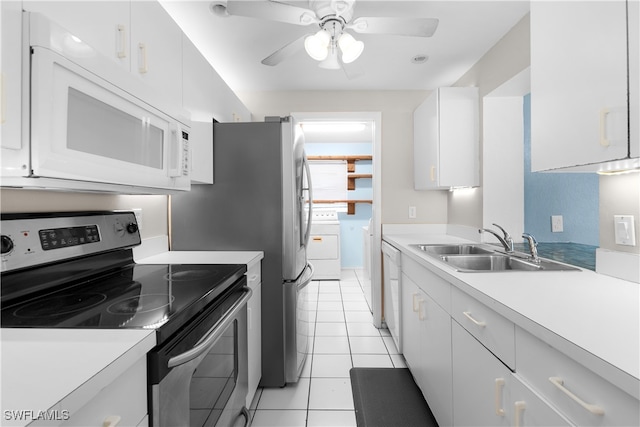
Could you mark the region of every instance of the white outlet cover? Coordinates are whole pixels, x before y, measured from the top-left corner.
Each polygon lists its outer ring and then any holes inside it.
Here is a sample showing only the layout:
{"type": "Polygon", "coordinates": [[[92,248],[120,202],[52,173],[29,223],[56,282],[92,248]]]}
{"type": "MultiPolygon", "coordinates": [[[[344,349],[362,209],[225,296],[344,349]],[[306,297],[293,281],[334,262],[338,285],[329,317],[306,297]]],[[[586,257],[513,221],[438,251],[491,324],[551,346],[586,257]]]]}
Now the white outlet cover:
{"type": "Polygon", "coordinates": [[[552,232],[563,232],[563,216],[561,215],[552,215],[551,218],[551,226],[552,232]]]}
{"type": "Polygon", "coordinates": [[[615,239],[615,243],[621,245],[632,246],[636,246],[635,237],[634,215],[614,215],[615,239]]]}

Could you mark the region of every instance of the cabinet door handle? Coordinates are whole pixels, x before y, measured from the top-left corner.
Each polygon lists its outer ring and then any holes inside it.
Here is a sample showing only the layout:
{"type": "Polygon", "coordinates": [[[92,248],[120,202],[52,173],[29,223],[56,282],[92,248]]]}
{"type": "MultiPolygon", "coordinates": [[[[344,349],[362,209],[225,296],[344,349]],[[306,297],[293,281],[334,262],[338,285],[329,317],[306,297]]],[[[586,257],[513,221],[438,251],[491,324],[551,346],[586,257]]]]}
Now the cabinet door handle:
{"type": "Polygon", "coordinates": [[[144,43],[139,43],[138,47],[139,49],[139,56],[140,54],[139,61],[139,73],[144,74],[148,72],[147,53],[146,44],[144,43]]]}
{"type": "Polygon", "coordinates": [[[502,391],[504,387],[505,383],[504,378],[495,378],[495,411],[496,415],[501,416],[505,416],[505,411],[502,407],[502,391]]]}
{"type": "Polygon", "coordinates": [[[418,316],[420,321],[426,320],[425,319],[426,317],[423,308],[425,300],[423,298],[419,298],[418,304],[419,306],[418,316]]]}
{"type": "Polygon", "coordinates": [[[585,402],[564,386],[564,382],[562,378],[558,377],[550,377],[549,380],[553,385],[581,406],[591,413],[595,415],[604,415],[605,412],[604,409],[596,405],[587,403],[585,402]]]}
{"type": "Polygon", "coordinates": [[[126,51],[126,44],[127,40],[126,33],[126,28],[124,25],[120,24],[117,27],[118,40],[117,57],[120,58],[124,58],[127,56],[126,51]]]}
{"type": "Polygon", "coordinates": [[[523,413],[526,408],[526,402],[524,401],[516,401],[514,404],[514,427],[520,427],[522,424],[523,413]]]}
{"type": "Polygon", "coordinates": [[[419,293],[415,293],[412,295],[413,299],[413,312],[418,312],[419,308],[419,300],[418,298],[420,294],[419,293]]]}
{"type": "Polygon", "coordinates": [[[599,140],[601,146],[606,147],[610,146],[610,142],[607,138],[607,132],[606,119],[610,111],[607,107],[600,110],[600,125],[599,123],[600,136],[599,140]]]}
{"type": "Polygon", "coordinates": [[[433,183],[435,180],[435,171],[436,167],[435,166],[431,166],[430,171],[430,179],[433,183]]]}
{"type": "Polygon", "coordinates": [[[469,311],[466,311],[462,313],[473,323],[477,326],[483,328],[486,326],[486,322],[476,320],[469,311]]]}

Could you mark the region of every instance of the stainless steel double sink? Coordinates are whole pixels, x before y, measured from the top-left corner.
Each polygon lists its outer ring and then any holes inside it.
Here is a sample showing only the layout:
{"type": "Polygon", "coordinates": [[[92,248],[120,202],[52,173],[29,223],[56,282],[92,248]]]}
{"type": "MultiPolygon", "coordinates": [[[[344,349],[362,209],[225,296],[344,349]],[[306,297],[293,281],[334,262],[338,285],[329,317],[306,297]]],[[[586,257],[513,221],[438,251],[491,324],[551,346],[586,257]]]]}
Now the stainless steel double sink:
{"type": "Polygon", "coordinates": [[[428,255],[441,260],[460,272],[497,272],[520,271],[577,271],[581,269],[565,264],[545,259],[533,260],[525,254],[519,253],[508,253],[495,250],[483,245],[469,244],[455,244],[451,245],[441,244],[417,244],[411,245],[428,255]]]}

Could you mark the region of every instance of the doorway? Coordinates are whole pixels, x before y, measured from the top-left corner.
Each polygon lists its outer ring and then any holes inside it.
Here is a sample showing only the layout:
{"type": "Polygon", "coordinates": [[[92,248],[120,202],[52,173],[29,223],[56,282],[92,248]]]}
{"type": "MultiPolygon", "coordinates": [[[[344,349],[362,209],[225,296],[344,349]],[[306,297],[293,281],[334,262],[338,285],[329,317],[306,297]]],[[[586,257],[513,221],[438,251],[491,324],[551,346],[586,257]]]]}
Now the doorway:
{"type": "Polygon", "coordinates": [[[314,209],[319,210],[337,211],[340,219],[340,236],[341,264],[342,268],[362,268],[366,277],[361,283],[376,327],[381,327],[381,262],[380,257],[381,223],[381,159],[381,112],[307,112],[305,113],[291,113],[295,120],[302,123],[307,154],[312,159],[327,161],[327,165],[322,167],[322,176],[333,177],[338,182],[347,178],[347,188],[323,182],[323,199],[318,199],[314,194],[314,209]],[[329,187],[335,187],[336,192],[330,197],[324,192],[329,187]],[[345,171],[345,177],[339,176],[341,170],[345,171]]]}

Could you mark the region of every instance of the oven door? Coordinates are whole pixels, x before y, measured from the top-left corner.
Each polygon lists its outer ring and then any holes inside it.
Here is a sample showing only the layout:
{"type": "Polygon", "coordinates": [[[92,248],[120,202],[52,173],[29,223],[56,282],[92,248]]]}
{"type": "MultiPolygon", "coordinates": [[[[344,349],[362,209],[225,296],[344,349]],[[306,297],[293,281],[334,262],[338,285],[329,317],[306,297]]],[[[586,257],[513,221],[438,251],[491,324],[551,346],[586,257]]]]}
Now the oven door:
{"type": "Polygon", "coordinates": [[[252,293],[244,277],[241,281],[244,286],[234,286],[237,290],[223,301],[210,309],[184,331],[149,354],[150,406],[151,426],[224,426],[249,425],[249,413],[244,405],[248,390],[247,319],[247,303],[252,293]]]}

